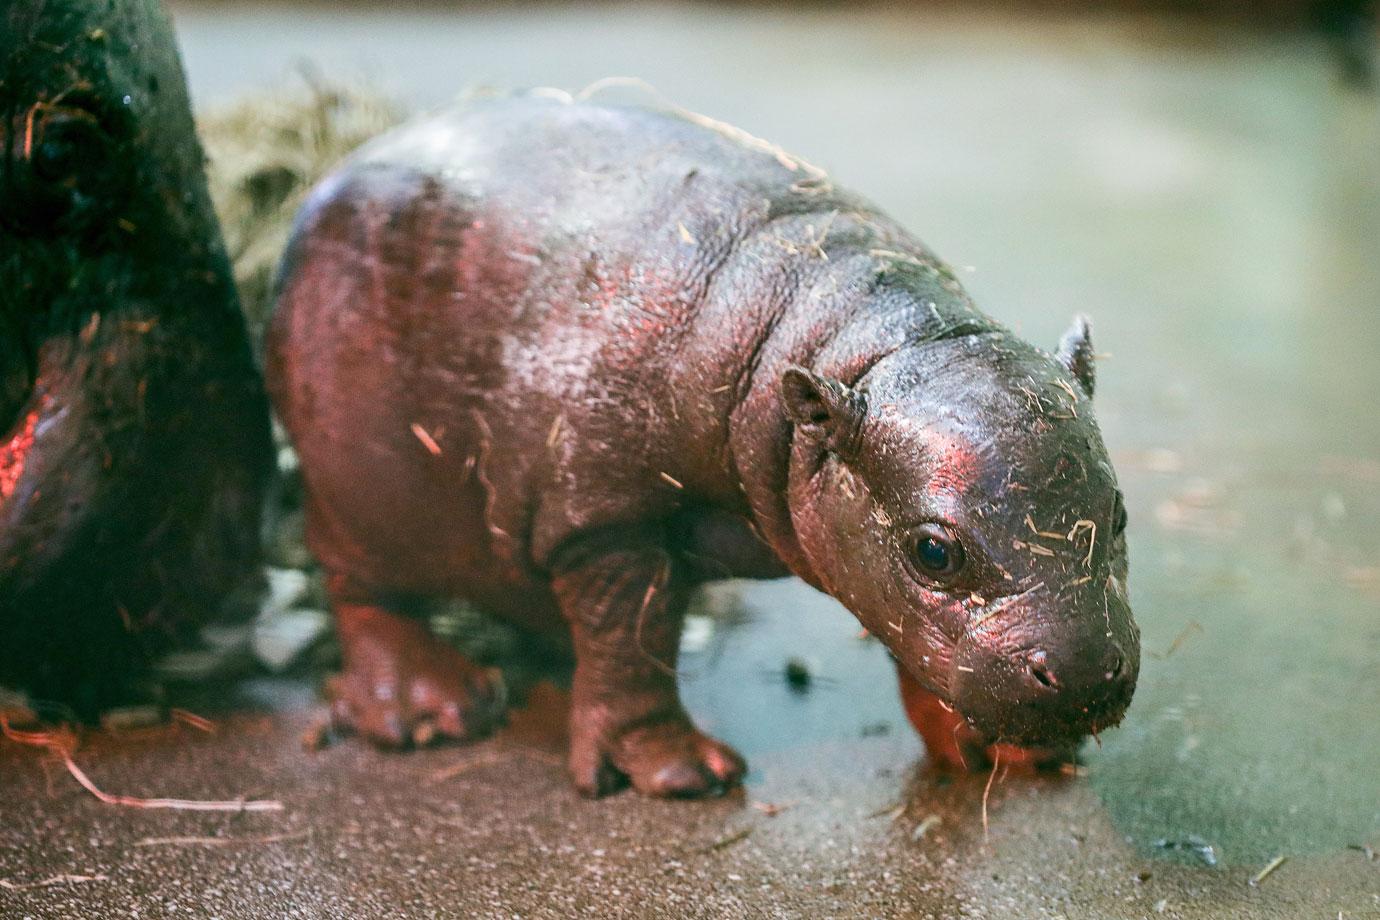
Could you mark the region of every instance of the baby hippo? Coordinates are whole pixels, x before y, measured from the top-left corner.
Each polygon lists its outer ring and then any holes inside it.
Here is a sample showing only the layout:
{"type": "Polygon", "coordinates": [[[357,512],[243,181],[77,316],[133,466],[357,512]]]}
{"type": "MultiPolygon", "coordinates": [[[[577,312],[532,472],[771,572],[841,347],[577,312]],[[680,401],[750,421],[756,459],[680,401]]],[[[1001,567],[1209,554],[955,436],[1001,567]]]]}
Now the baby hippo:
{"type": "Polygon", "coordinates": [[[745,762],[728,746],[696,730],[678,698],[675,667],[683,612],[691,589],[712,578],[797,576],[843,602],[933,700],[938,727],[1009,745],[1063,747],[1120,721],[1138,676],[1138,634],[1127,602],[1123,501],[1091,410],[1094,352],[1080,320],[1052,355],[1026,343],[977,310],[945,264],[888,217],[780,149],[702,116],[532,96],[482,102],[420,120],[375,140],[318,187],[302,211],[286,257],[268,347],[269,386],[306,474],[310,544],[325,569],[345,659],[333,706],[345,726],[388,747],[434,737],[476,738],[501,719],[504,695],[486,672],[431,635],[416,613],[425,597],[460,596],[527,629],[567,637],[574,653],[569,770],[579,791],[598,796],[627,783],[652,796],[692,796],[724,790],[740,780],[745,762]]]}

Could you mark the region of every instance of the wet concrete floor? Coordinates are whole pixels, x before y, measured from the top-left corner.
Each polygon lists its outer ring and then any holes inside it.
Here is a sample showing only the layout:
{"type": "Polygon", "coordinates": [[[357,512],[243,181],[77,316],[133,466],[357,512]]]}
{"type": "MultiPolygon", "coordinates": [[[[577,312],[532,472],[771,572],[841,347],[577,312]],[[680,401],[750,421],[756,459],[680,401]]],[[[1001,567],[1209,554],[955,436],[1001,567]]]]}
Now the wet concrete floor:
{"type": "Polygon", "coordinates": [[[465,84],[582,86],[612,73],[642,76],[672,99],[779,141],[885,205],[960,269],[980,305],[1035,340],[1052,345],[1073,312],[1091,313],[1100,352],[1098,412],[1130,505],[1131,589],[1145,650],[1140,689],[1125,723],[1086,751],[1086,776],[944,776],[931,771],[900,710],[887,657],[836,604],[793,582],[736,586],[715,596],[738,613],[684,662],[686,700],[703,725],[747,753],[754,767],[743,793],[707,804],[578,799],[559,768],[561,695],[543,688],[496,741],[392,757],[347,744],[307,754],[298,739],[317,714],[310,683],[258,680],[216,701],[214,736],[184,726],[89,739],[76,758],[102,788],[142,796],[276,798],[284,811],[227,816],[104,806],[32,750],[0,743],[0,916],[459,916],[1380,917],[1380,751],[1380,117],[1375,100],[1336,86],[1326,56],[1310,41],[1116,19],[1064,20],[819,10],[802,15],[712,7],[622,6],[388,13],[189,5],[176,7],[194,93],[202,107],[226,103],[310,57],[330,70],[358,70],[417,106],[440,103],[465,84]],[[779,673],[791,656],[807,661],[816,679],[799,693],[779,673]],[[1255,886],[1249,881],[1279,856],[1288,858],[1255,886]]]}

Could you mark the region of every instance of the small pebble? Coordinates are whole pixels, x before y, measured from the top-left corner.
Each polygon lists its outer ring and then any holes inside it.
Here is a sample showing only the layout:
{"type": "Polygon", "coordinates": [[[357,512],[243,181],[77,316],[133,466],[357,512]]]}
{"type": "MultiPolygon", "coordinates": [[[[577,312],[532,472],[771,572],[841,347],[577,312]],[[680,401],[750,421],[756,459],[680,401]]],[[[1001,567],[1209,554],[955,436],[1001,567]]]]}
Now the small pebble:
{"type": "Polygon", "coordinates": [[[151,727],[163,724],[165,720],[165,714],[162,707],[155,705],[141,705],[111,709],[101,715],[100,724],[105,731],[118,732],[151,727]]]}
{"type": "Polygon", "coordinates": [[[304,749],[308,751],[318,751],[324,749],[329,743],[331,735],[331,729],[329,720],[323,719],[316,722],[302,733],[301,742],[304,749]]]}
{"type": "Polygon", "coordinates": [[[934,828],[938,826],[942,823],[942,817],[936,814],[931,814],[924,818],[912,831],[911,836],[911,841],[918,841],[922,839],[934,828]]]}

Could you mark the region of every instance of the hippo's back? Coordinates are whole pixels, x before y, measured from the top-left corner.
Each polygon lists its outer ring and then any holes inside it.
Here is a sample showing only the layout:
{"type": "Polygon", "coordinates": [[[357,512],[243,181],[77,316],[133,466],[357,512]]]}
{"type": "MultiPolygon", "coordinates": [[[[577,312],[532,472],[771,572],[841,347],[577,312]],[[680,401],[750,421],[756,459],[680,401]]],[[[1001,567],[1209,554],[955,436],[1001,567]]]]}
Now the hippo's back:
{"type": "Polygon", "coordinates": [[[747,201],[780,209],[785,202],[808,203],[810,185],[822,181],[822,174],[775,147],[727,125],[690,113],[681,114],[639,107],[573,103],[542,96],[517,96],[467,104],[406,125],[362,149],[345,172],[350,175],[377,168],[406,168],[437,177],[458,194],[478,204],[491,218],[512,215],[542,236],[532,242],[555,244],[592,235],[606,251],[615,240],[635,243],[640,250],[652,248],[666,221],[688,201],[707,215],[730,221],[747,201]]]}
{"type": "MultiPolygon", "coordinates": [[[[367,328],[369,337],[425,324],[431,332],[444,328],[465,339],[470,356],[482,352],[489,371],[498,349],[506,362],[522,363],[524,349],[536,349],[545,365],[553,363],[577,329],[585,347],[596,337],[627,340],[630,324],[654,318],[656,335],[640,337],[649,348],[688,324],[713,274],[749,234],[777,218],[808,210],[837,209],[841,200],[817,171],[730,127],[643,108],[566,102],[539,95],[471,103],[406,124],[364,147],[313,192],[298,219],[282,270],[278,333],[303,323],[313,331],[367,328]]],[[[484,390],[500,384],[490,373],[466,363],[452,369],[484,390]]],[[[424,358],[409,340],[407,356],[424,358]]]]}

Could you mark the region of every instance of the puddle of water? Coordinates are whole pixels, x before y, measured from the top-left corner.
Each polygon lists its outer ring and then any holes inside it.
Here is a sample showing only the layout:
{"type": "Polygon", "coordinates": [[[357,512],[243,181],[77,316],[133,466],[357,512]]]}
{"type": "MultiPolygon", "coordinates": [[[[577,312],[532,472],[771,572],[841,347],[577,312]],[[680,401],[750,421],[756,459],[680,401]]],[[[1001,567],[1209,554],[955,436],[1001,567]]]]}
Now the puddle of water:
{"type": "Polygon", "coordinates": [[[709,602],[726,625],[719,625],[705,650],[682,656],[681,690],[687,706],[705,729],[717,733],[747,756],[881,734],[913,733],[901,708],[894,669],[888,654],[878,640],[859,638],[861,628],[855,618],[831,598],[792,578],[769,582],[732,582],[712,587],[709,602]]]}

